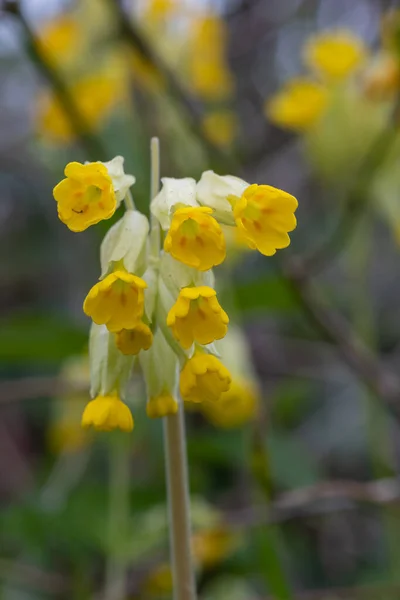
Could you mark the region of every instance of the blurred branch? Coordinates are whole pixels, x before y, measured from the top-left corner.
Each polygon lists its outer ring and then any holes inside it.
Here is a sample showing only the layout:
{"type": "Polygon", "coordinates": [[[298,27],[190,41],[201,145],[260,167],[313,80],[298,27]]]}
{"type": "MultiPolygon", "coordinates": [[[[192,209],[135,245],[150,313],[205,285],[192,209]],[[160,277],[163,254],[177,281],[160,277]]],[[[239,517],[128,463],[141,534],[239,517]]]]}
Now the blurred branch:
{"type": "Polygon", "coordinates": [[[186,113],[187,120],[191,130],[199,140],[206,151],[208,155],[209,159],[228,171],[237,168],[236,162],[233,156],[224,152],[208,140],[203,131],[201,123],[202,113],[198,108],[196,103],[190,98],[178,80],[162,59],[153,49],[140,30],[124,11],[122,0],[110,0],[110,4],[117,18],[119,28],[121,35],[134,50],[153,67],[162,78],[171,96],[176,99],[186,113]]]}
{"type": "Polygon", "coordinates": [[[4,10],[17,18],[23,29],[27,50],[36,66],[51,86],[63,109],[68,118],[73,129],[76,134],[79,141],[93,161],[107,159],[107,153],[100,140],[90,132],[90,128],[85,119],[78,109],[70,92],[62,77],[47,56],[44,54],[39,45],[35,35],[21,10],[20,4],[18,0],[7,0],[4,4],[4,10]]]}
{"type": "Polygon", "coordinates": [[[268,507],[252,508],[248,510],[227,513],[225,518],[228,525],[241,528],[256,527],[264,523],[278,523],[301,517],[335,512],[359,503],[373,505],[383,506],[400,503],[400,478],[388,478],[369,482],[361,482],[341,480],[324,482],[290,491],[282,494],[276,499],[272,501],[268,507]]]}
{"type": "Polygon", "coordinates": [[[398,420],[400,420],[400,378],[394,373],[388,370],[378,357],[374,355],[352,329],[344,318],[330,307],[322,297],[320,293],[307,274],[306,268],[301,260],[294,258],[280,262],[283,275],[290,286],[294,295],[312,323],[316,326],[324,337],[335,344],[346,363],[367,386],[378,396],[383,399],[386,405],[398,420]]]}

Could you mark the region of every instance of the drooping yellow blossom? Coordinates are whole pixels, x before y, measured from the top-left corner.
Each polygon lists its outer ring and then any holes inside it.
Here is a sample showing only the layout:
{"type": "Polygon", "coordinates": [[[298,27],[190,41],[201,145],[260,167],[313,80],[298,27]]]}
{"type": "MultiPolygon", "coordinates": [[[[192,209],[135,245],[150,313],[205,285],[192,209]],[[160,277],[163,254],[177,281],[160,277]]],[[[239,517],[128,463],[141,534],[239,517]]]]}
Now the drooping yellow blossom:
{"type": "Polygon", "coordinates": [[[296,131],[303,131],[308,129],[314,125],[320,118],[326,109],[329,98],[329,94],[327,89],[314,81],[302,78],[296,78],[287,82],[285,86],[271,98],[266,102],[265,109],[266,115],[272,122],[281,127],[296,131]]]}
{"type": "Polygon", "coordinates": [[[214,111],[207,113],[204,118],[202,124],[204,133],[208,140],[217,146],[222,147],[229,146],[233,141],[235,137],[237,128],[237,121],[235,113],[233,111],[225,110],[214,110],[214,111]]]}
{"type": "Polygon", "coordinates": [[[37,39],[39,50],[46,58],[60,65],[67,63],[76,57],[79,52],[79,44],[82,34],[80,26],[77,20],[71,14],[64,14],[46,23],[40,30],[37,39]]]}
{"type": "Polygon", "coordinates": [[[193,92],[200,97],[207,100],[220,100],[229,97],[233,88],[233,80],[225,60],[225,50],[227,34],[225,25],[222,19],[215,15],[195,20],[193,31],[190,38],[188,57],[188,66],[187,79],[193,92]]]}
{"type": "Polygon", "coordinates": [[[197,287],[186,287],[181,289],[177,301],[171,309],[167,317],[167,324],[172,330],[174,337],[179,341],[183,348],[188,349],[195,341],[201,345],[205,345],[210,343],[225,336],[227,331],[227,325],[229,322],[229,317],[219,304],[215,290],[207,286],[201,286],[197,287]]]}
{"type": "Polygon", "coordinates": [[[180,379],[180,389],[181,395],[184,400],[189,402],[218,401],[223,393],[229,389],[231,382],[231,376],[229,372],[219,359],[212,355],[198,352],[191,358],[186,363],[181,372],[180,379]]]}
{"type": "Polygon", "coordinates": [[[121,401],[117,395],[110,395],[106,396],[98,396],[87,405],[82,416],[82,427],[87,428],[91,426],[98,430],[105,431],[110,431],[115,429],[119,429],[123,431],[128,432],[132,430],[134,425],[133,417],[127,405],[121,401]]]}
{"type": "Polygon", "coordinates": [[[249,246],[267,256],[273,256],[277,249],[286,248],[290,243],[289,232],[295,229],[297,222],[294,213],[298,205],[296,198],[286,192],[271,186],[253,184],[246,189],[241,197],[232,208],[237,226],[243,231],[249,246]]]}
{"type": "MultiPolygon", "coordinates": [[[[82,118],[83,123],[89,132],[95,129],[108,115],[114,106],[125,97],[126,90],[125,83],[119,74],[112,73],[111,69],[106,72],[86,77],[71,85],[69,92],[75,103],[76,107],[82,118]]],[[[77,132],[73,128],[71,122],[62,105],[55,96],[47,94],[40,96],[38,110],[38,130],[40,134],[55,142],[62,143],[70,143],[75,137],[77,132]]]]}
{"type": "Polygon", "coordinates": [[[144,305],[144,290],[147,286],[146,282],[141,278],[127,272],[118,270],[110,274],[103,280],[94,285],[89,292],[84,302],[83,309],[85,313],[98,325],[105,324],[109,331],[117,332],[123,329],[132,330],[139,324],[143,315],[144,305]]]}
{"type": "Polygon", "coordinates": [[[223,525],[219,525],[209,529],[197,532],[192,537],[192,542],[193,554],[196,561],[203,569],[213,568],[225,559],[237,548],[238,542],[237,537],[223,525]]]}
{"type": "Polygon", "coordinates": [[[207,207],[186,207],[177,209],[173,216],[170,228],[164,242],[164,250],[169,253],[177,260],[187,265],[203,271],[209,270],[214,266],[222,263],[225,258],[226,252],[225,240],[220,225],[212,216],[213,210],[207,207]]]}
{"type": "Polygon", "coordinates": [[[319,75],[324,78],[331,81],[338,81],[347,77],[356,71],[362,64],[366,57],[366,48],[364,42],[350,31],[344,30],[324,32],[311,38],[304,47],[304,59],[307,65],[319,75]]]}
{"type": "Polygon", "coordinates": [[[123,329],[116,333],[116,345],[121,352],[125,355],[137,355],[142,350],[148,350],[151,346],[153,339],[153,335],[148,325],[140,321],[133,329],[123,329]]]}
{"type": "Polygon", "coordinates": [[[171,394],[166,392],[154,397],[153,397],[148,400],[146,408],[147,416],[151,418],[156,418],[163,417],[170,414],[175,414],[178,410],[178,404],[171,394]]]}
{"type": "Polygon", "coordinates": [[[217,427],[226,428],[235,428],[241,426],[255,417],[257,411],[258,399],[258,395],[253,383],[244,379],[238,378],[234,378],[229,389],[222,394],[218,402],[205,402],[201,404],[201,411],[210,422],[217,427]]]}
{"type": "Polygon", "coordinates": [[[112,216],[116,209],[117,203],[112,181],[105,166],[99,162],[84,164],[76,162],[70,162],[64,170],[66,177],[53,190],[54,197],[57,203],[58,215],[61,221],[67,225],[69,229],[75,232],[80,232],[97,223],[112,216]]]}

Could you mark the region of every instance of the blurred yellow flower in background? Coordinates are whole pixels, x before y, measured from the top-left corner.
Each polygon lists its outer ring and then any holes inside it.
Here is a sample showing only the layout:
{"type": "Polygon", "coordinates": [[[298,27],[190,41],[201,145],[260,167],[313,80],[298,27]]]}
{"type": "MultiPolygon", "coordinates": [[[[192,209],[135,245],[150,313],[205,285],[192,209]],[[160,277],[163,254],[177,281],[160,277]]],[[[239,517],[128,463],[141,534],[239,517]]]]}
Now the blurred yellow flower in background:
{"type": "Polygon", "coordinates": [[[237,131],[237,118],[234,112],[226,109],[220,109],[208,112],[203,119],[202,125],[204,133],[207,139],[217,146],[222,147],[230,146],[235,138],[237,131]]]}
{"type": "Polygon", "coordinates": [[[195,560],[198,566],[206,570],[214,567],[225,560],[231,554],[235,551],[238,545],[238,541],[237,536],[224,525],[218,525],[209,529],[197,532],[192,537],[192,547],[195,560]]]}
{"type": "MultiPolygon", "coordinates": [[[[73,83],[69,88],[69,92],[88,130],[95,130],[108,116],[114,107],[125,100],[127,96],[126,80],[121,79],[121,74],[111,69],[85,77],[73,83]]],[[[58,143],[67,143],[73,141],[76,135],[69,118],[59,100],[52,94],[46,93],[39,96],[38,111],[38,121],[37,126],[39,134],[45,138],[58,143]]]]}
{"type": "Polygon", "coordinates": [[[312,127],[322,116],[327,106],[329,98],[329,92],[325,87],[318,83],[308,79],[302,78],[294,78],[286,83],[280,91],[279,91],[266,102],[265,109],[266,115],[272,122],[281,127],[297,131],[303,131],[312,127]]]}
{"type": "Polygon", "coordinates": [[[170,596],[173,589],[172,571],[168,563],[163,563],[158,565],[150,571],[144,583],[143,590],[144,595],[148,596],[157,597],[170,596]]]}
{"type": "Polygon", "coordinates": [[[335,31],[327,31],[311,37],[304,47],[304,58],[306,65],[323,78],[332,81],[338,81],[347,77],[356,71],[362,64],[366,58],[367,54],[366,48],[364,42],[350,31],[344,30],[339,30],[335,31]]]}
{"type": "Polygon", "coordinates": [[[38,41],[39,51],[48,59],[49,59],[59,66],[67,65],[76,59],[81,49],[82,33],[80,25],[76,19],[72,14],[63,14],[48,22],[39,30],[38,37],[38,41]]]}
{"type": "Polygon", "coordinates": [[[217,15],[209,15],[194,21],[193,31],[188,41],[188,55],[187,76],[190,87],[194,93],[203,99],[210,100],[216,100],[229,97],[233,90],[233,79],[226,62],[225,51],[227,34],[224,22],[217,15]]]}
{"type": "Polygon", "coordinates": [[[236,378],[233,374],[233,379],[230,388],[222,394],[218,402],[203,402],[201,405],[201,411],[208,420],[215,426],[228,429],[239,427],[256,417],[258,402],[258,393],[252,381],[240,378],[236,378]]]}
{"type": "Polygon", "coordinates": [[[87,355],[68,358],[63,365],[61,370],[60,377],[61,384],[67,386],[67,391],[58,398],[53,401],[51,405],[52,408],[51,419],[47,435],[50,447],[55,452],[71,452],[78,451],[90,441],[90,436],[81,427],[81,418],[82,410],[87,401],[87,391],[89,388],[89,363],[87,355]]]}
{"type": "Polygon", "coordinates": [[[145,17],[149,19],[164,19],[169,16],[177,9],[179,4],[180,4],[179,0],[147,0],[145,8],[145,17]]]}
{"type": "Polygon", "coordinates": [[[157,70],[155,66],[148,61],[137,51],[132,51],[131,49],[127,49],[129,63],[133,79],[133,83],[151,92],[157,91],[162,86],[163,78],[157,70]]]}

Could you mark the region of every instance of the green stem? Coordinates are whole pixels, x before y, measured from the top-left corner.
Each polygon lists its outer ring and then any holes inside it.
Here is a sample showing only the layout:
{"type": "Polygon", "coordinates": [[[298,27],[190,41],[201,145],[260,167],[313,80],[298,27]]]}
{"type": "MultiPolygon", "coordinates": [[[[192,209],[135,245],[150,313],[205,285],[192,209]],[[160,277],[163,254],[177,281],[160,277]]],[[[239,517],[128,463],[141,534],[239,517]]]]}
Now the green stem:
{"type": "Polygon", "coordinates": [[[164,440],[166,467],[166,476],[168,492],[171,557],[175,600],[196,600],[196,591],[191,552],[191,535],[188,476],[183,402],[180,399],[178,412],[174,415],[170,415],[164,418],[164,440]]]}
{"type": "Polygon", "coordinates": [[[124,600],[126,592],[126,572],[127,566],[123,542],[126,538],[126,531],[129,513],[129,455],[127,439],[117,434],[116,438],[110,440],[109,449],[110,468],[109,477],[109,510],[108,533],[108,555],[106,567],[105,600],[124,600]]]}
{"type": "MultiPolygon", "coordinates": [[[[196,600],[195,580],[191,554],[191,536],[188,473],[183,403],[180,399],[178,413],[164,417],[163,422],[167,491],[168,495],[170,540],[174,595],[174,600],[196,600]]],[[[160,154],[158,138],[151,138],[151,200],[155,197],[159,191],[160,169],[160,154]]],[[[151,216],[151,258],[157,261],[160,251],[161,235],[160,226],[157,219],[151,216]]]]}

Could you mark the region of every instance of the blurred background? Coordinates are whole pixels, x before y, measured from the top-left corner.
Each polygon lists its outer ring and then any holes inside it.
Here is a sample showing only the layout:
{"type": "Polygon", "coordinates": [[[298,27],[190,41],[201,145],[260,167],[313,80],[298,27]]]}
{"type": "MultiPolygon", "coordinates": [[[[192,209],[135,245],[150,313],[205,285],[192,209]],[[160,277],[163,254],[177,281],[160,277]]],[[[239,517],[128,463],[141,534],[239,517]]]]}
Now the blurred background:
{"type": "Polygon", "coordinates": [[[245,250],[238,239],[230,239],[230,260],[216,270],[221,302],[234,323],[223,352],[236,381],[220,408],[206,406],[199,412],[187,407],[187,420],[194,549],[199,595],[207,600],[364,599],[400,599],[400,282],[398,276],[400,232],[400,1],[376,0],[5,0],[0,3],[0,360],[0,598],[7,600],[60,598],[151,599],[171,597],[161,422],[147,419],[141,382],[134,383],[130,400],[136,423],[133,435],[89,434],[80,428],[81,411],[88,399],[87,341],[89,321],[82,312],[82,301],[99,274],[99,246],[106,231],[122,212],[79,235],[69,231],[58,219],[52,192],[69,161],[104,160],[123,154],[126,172],[135,174],[134,199],[141,211],[149,212],[149,139],[156,134],[161,140],[161,175],[198,178],[206,168],[282,188],[299,198],[298,223],[291,246],[271,259],[245,250]],[[123,574],[123,586],[113,586],[115,570],[123,574]]]}

